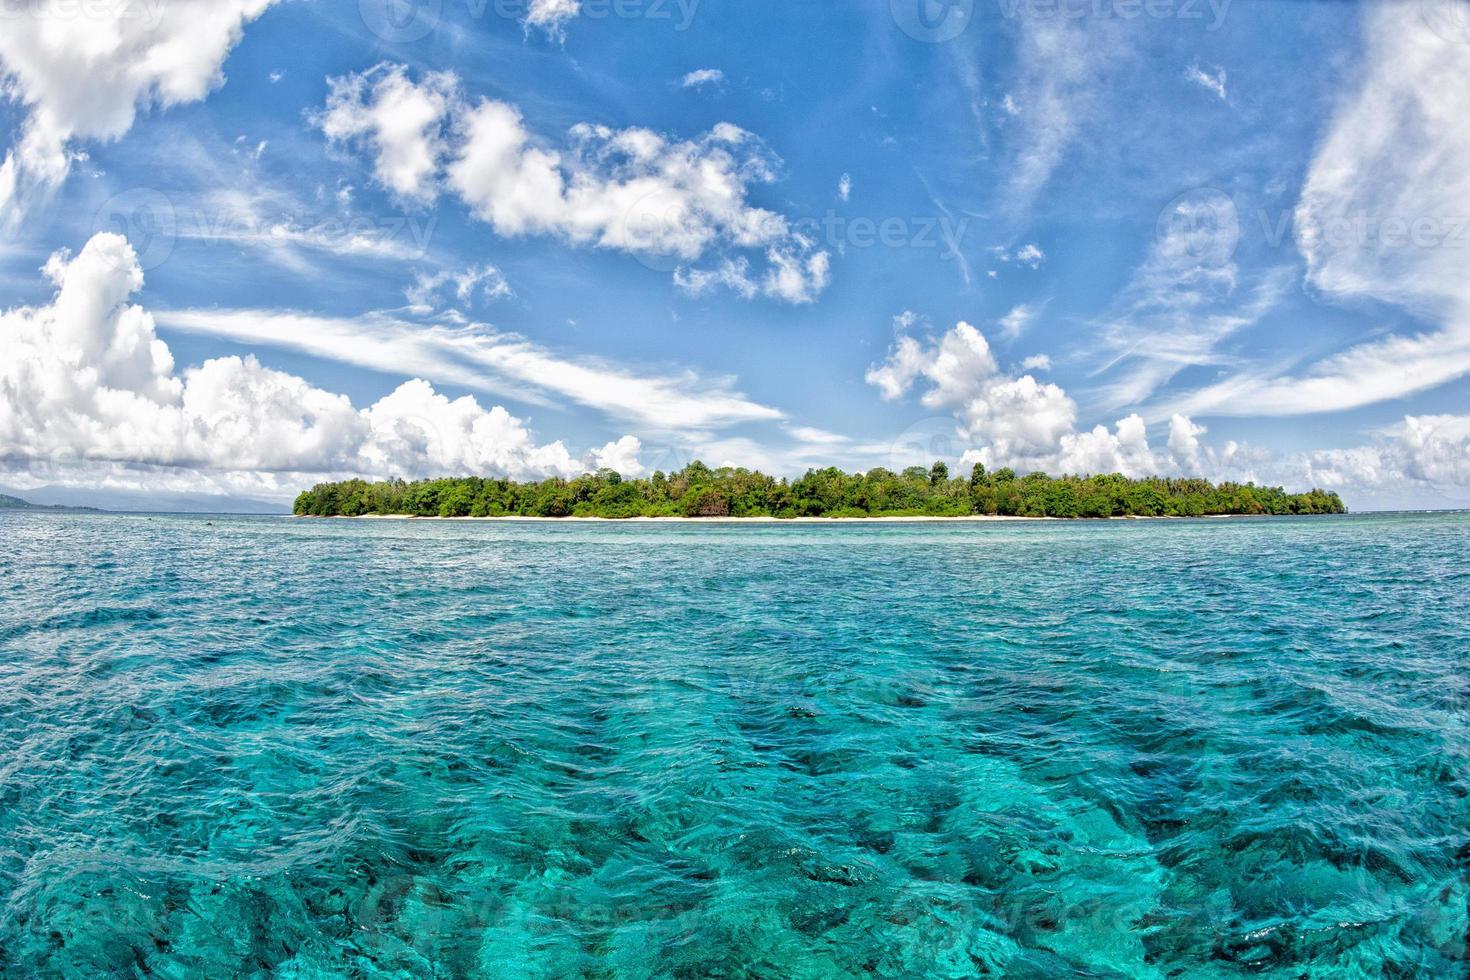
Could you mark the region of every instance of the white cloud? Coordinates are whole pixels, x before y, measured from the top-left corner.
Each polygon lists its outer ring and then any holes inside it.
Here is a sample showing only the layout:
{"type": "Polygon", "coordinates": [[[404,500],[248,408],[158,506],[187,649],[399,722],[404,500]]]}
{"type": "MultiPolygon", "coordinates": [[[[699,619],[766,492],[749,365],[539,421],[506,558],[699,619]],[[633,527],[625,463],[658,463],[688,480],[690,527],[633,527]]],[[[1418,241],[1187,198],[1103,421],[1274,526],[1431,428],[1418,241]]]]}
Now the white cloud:
{"type": "Polygon", "coordinates": [[[130,129],[140,108],[164,108],[201,100],[223,81],[221,66],[247,24],[261,15],[275,0],[152,0],[142,3],[116,1],[86,5],[47,3],[8,5],[0,35],[0,92],[24,107],[25,117],[18,140],[0,165],[0,207],[10,212],[21,195],[53,188],[64,180],[76,155],[75,141],[88,139],[106,141],[119,138],[130,129]]]}
{"type": "Polygon", "coordinates": [[[1102,425],[1078,431],[1076,405],[1060,386],[1040,383],[1030,375],[1010,376],[999,370],[983,335],[963,321],[940,337],[923,340],[900,335],[884,362],[869,369],[867,379],[888,400],[901,398],[917,385],[924,388],[920,399],[925,408],[951,411],[956,421],[955,436],[968,446],[960,463],[983,462],[990,470],[1003,466],[1052,474],[1119,472],[1130,476],[1179,475],[1287,486],[1298,491],[1314,487],[1339,490],[1348,498],[1397,507],[1416,500],[1444,505],[1470,501],[1470,416],[1411,416],[1373,445],[1295,453],[1274,453],[1233,441],[1214,447],[1201,440],[1208,431],[1183,413],[1170,418],[1165,452],[1156,452],[1149,443],[1146,421],[1136,413],[1122,418],[1111,429],[1102,425]]]}
{"type": "Polygon", "coordinates": [[[723,122],[695,140],[676,140],[643,128],[614,129],[585,123],[572,126],[566,146],[554,149],[529,132],[517,107],[488,99],[471,106],[447,94],[458,86],[451,76],[437,76],[415,86],[401,67],[379,66],[366,75],[333,80],[327,112],[322,117],[329,136],[367,141],[378,147],[377,176],[385,185],[427,200],[445,186],[501,236],[553,235],[578,245],[617,250],[680,267],[684,284],[728,285],[745,295],[764,295],[805,303],[826,287],[829,257],[793,230],[786,217],[748,203],[749,188],[775,180],[776,161],[751,133],[723,122]],[[398,99],[423,110],[395,123],[397,135],[388,136],[379,91],[385,86],[398,99]],[[765,256],[767,270],[738,277],[733,271],[750,266],[741,250],[754,250],[765,256]],[[385,163],[383,146],[399,146],[400,167],[385,163]],[[720,253],[713,267],[700,271],[691,266],[710,252],[720,253]]]}
{"type": "Polygon", "coordinates": [[[779,420],[783,415],[776,409],[751,401],[734,389],[732,379],[703,377],[692,372],[647,375],[592,359],[574,359],[561,356],[518,335],[500,332],[478,323],[465,326],[420,325],[380,316],[332,318],[272,310],[184,310],[159,313],[160,323],[169,328],[250,343],[281,346],[391,374],[409,373],[456,385],[506,394],[531,402],[565,399],[640,425],[646,431],[682,431],[718,428],[747,422],[779,420]]]}
{"type": "Polygon", "coordinates": [[[1098,92],[1106,90],[1102,77],[1106,68],[1118,60],[1123,34],[1100,18],[1028,17],[1022,19],[1016,96],[1008,94],[1001,105],[1016,119],[1019,140],[1010,169],[1004,205],[1012,215],[1024,214],[1047,183],[1089,117],[1098,92]]]}
{"type": "Polygon", "coordinates": [[[1470,497],[1465,491],[1470,488],[1470,416],[1434,416],[1406,416],[1401,429],[1396,434],[1404,471],[1411,478],[1427,482],[1448,490],[1459,491],[1458,497],[1470,497]]]}
{"type": "Polygon", "coordinates": [[[676,286],[691,295],[698,296],[716,288],[725,288],[747,299],[762,295],[779,298],[795,304],[812,302],[830,281],[830,267],[828,253],[818,252],[801,257],[774,248],[766,254],[770,266],[763,277],[754,277],[748,260],[743,257],[726,258],[710,268],[681,268],[676,270],[674,276],[676,286]]]}
{"type": "MultiPolygon", "coordinates": [[[[1111,356],[1102,369],[1114,377],[1094,391],[1098,404],[1111,409],[1139,405],[1188,366],[1225,363],[1217,349],[1224,340],[1258,322],[1274,308],[1290,285],[1295,270],[1285,266],[1269,270],[1253,283],[1243,302],[1239,297],[1240,271],[1234,257],[1241,235],[1240,217],[1232,197],[1210,187],[1183,193],[1168,205],[1158,221],[1157,233],[1145,257],[1100,324],[1099,337],[1103,350],[1111,356]]],[[[1169,415],[1170,408],[1149,413],[1152,419],[1169,415]]]]}
{"type": "MultiPolygon", "coordinates": [[[[287,189],[256,180],[247,173],[229,183],[198,194],[178,191],[171,195],[166,228],[172,237],[160,235],[143,255],[145,263],[159,259],[159,250],[172,244],[174,238],[221,249],[220,261],[232,261],[231,246],[248,250],[276,266],[302,276],[318,277],[330,273],[325,258],[378,262],[415,262],[425,259],[436,224],[435,215],[412,212],[371,214],[353,209],[351,195],[320,193],[315,201],[300,198],[287,189]]],[[[340,267],[333,262],[330,272],[340,274],[340,267]]]]}
{"type": "Polygon", "coordinates": [[[639,458],[642,448],[641,440],[629,435],[607,444],[592,453],[593,469],[607,468],[618,472],[621,476],[636,478],[643,476],[647,471],[639,458]]]}
{"type": "Polygon", "coordinates": [[[1046,257],[1043,251],[1033,243],[1022,246],[1015,254],[1015,261],[1021,264],[1026,265],[1034,269],[1039,268],[1040,264],[1045,261],[1046,257]]]}
{"type": "Polygon", "coordinates": [[[441,473],[488,473],[526,478],[580,473],[586,464],[573,458],[560,442],[537,446],[524,424],[498,406],[485,411],[471,396],[448,400],[423,380],[410,380],[366,409],[357,410],[346,396],[320,389],[295,376],[265,367],[252,356],[214,358],[177,375],[169,347],[155,335],[153,316],[128,300],[143,284],[134,250],[121,235],[97,234],[76,258],[58,252],[44,270],[58,288],[50,305],[12,309],[0,315],[0,333],[8,355],[0,364],[0,457],[23,469],[28,461],[47,466],[148,465],[224,473],[359,473],[378,476],[441,473]]]}
{"type": "Polygon", "coordinates": [[[1451,42],[1434,33],[1413,5],[1382,4],[1364,10],[1366,51],[1360,87],[1338,109],[1311,165],[1295,215],[1297,241],[1308,266],[1308,281],[1326,296],[1354,303],[1368,297],[1396,304],[1438,326],[1414,333],[1393,333],[1291,369],[1245,371],[1177,400],[1174,409],[1222,414],[1280,415],[1342,410],[1410,395],[1470,374],[1470,213],[1470,131],[1461,122],[1470,116],[1470,45],[1451,42]]]}
{"type": "Polygon", "coordinates": [[[992,250],[998,261],[1005,263],[1014,263],[1026,266],[1034,270],[1039,268],[1042,263],[1046,261],[1046,253],[1035,243],[1026,243],[1014,249],[997,248],[992,250]]]}
{"type": "Polygon", "coordinates": [[[720,69],[707,68],[692,71],[683,76],[680,84],[684,89],[699,88],[706,86],[718,87],[722,85],[725,79],[724,73],[720,69]]]}
{"type": "Polygon", "coordinates": [[[1149,449],[1143,420],[1134,414],[1119,421],[1113,432],[1102,426],[1083,432],[1076,431],[1077,406],[1060,386],[1037,381],[1032,375],[1011,376],[1001,372],[983,334],[963,321],[938,338],[923,341],[909,336],[900,337],[884,362],[869,369],[867,379],[888,400],[900,398],[919,382],[928,386],[919,399],[926,408],[953,412],[957,422],[956,436],[975,447],[965,454],[964,461],[1050,472],[1122,472],[1136,476],[1159,472],[1160,464],[1149,449]]]}
{"type": "Polygon", "coordinates": [[[838,197],[843,202],[849,201],[853,187],[853,181],[849,173],[843,173],[840,178],[838,184],[838,197]]]}
{"type": "Polygon", "coordinates": [[[1395,336],[1361,344],[1311,364],[1305,371],[1294,374],[1237,374],[1174,400],[1172,410],[1221,415],[1291,415],[1342,411],[1432,388],[1470,373],[1470,324],[1457,324],[1440,331],[1412,336],[1395,336]]]}
{"type": "Polygon", "coordinates": [[[1037,315],[1037,311],[1034,307],[1022,304],[1014,307],[1003,317],[998,322],[1002,335],[1010,340],[1016,340],[1034,320],[1037,315]]]}
{"type": "Polygon", "coordinates": [[[530,5],[523,23],[528,33],[531,28],[540,29],[549,37],[560,42],[565,40],[565,25],[578,16],[581,9],[580,0],[530,0],[530,5]]]}
{"type": "Polygon", "coordinates": [[[1053,368],[1052,360],[1049,355],[1043,354],[1037,354],[1025,358],[1021,363],[1021,367],[1023,371],[1049,371],[1053,368]]]}
{"type": "Polygon", "coordinates": [[[1201,470],[1201,445],[1199,437],[1207,433],[1207,428],[1195,424],[1188,416],[1176,414],[1171,417],[1168,439],[1168,447],[1171,454],[1181,466],[1185,473],[1195,473],[1201,470]]]}
{"type": "Polygon", "coordinates": [[[538,478],[551,475],[571,476],[586,470],[592,464],[575,461],[560,441],[536,446],[525,424],[498,405],[485,411],[471,395],[452,400],[435,392],[430,383],[417,379],[406,382],[362,413],[370,431],[352,468],[371,474],[389,473],[502,475],[525,478],[538,478]]]}
{"type": "Polygon", "coordinates": [[[514,292],[501,271],[495,265],[473,265],[457,273],[447,270],[417,274],[414,283],[404,291],[411,311],[423,315],[442,309],[444,296],[451,295],[460,305],[470,305],[479,300],[490,301],[513,296],[514,292]]]}
{"type": "Polygon", "coordinates": [[[872,366],[865,377],[888,401],[902,397],[917,383],[928,384],[920,399],[925,408],[953,411],[959,423],[959,433],[965,440],[990,444],[993,454],[1015,460],[1038,458],[1054,452],[1063,436],[1072,433],[1077,413],[1075,405],[1059,386],[1039,382],[1031,375],[1011,377],[1002,373],[984,335],[968,323],[961,322],[937,339],[923,340],[910,336],[899,337],[883,364],[872,366]]]}
{"type": "Polygon", "coordinates": [[[1226,88],[1227,74],[1224,68],[1216,68],[1213,73],[1203,70],[1197,62],[1190,65],[1186,70],[1184,77],[1189,81],[1202,87],[1211,92],[1223,101],[1228,101],[1226,88]]]}
{"type": "Polygon", "coordinates": [[[1228,480],[1294,487],[1320,487],[1339,491],[1350,506],[1387,508],[1465,506],[1470,496],[1470,416],[1406,416],[1367,445],[1289,453],[1273,453],[1232,441],[1217,447],[1204,444],[1199,438],[1206,431],[1180,415],[1170,422],[1169,451],[1184,472],[1217,481],[1228,480]]]}
{"type": "Polygon", "coordinates": [[[788,431],[792,437],[802,443],[817,446],[842,446],[852,442],[849,437],[814,427],[797,425],[789,427],[788,431]]]}
{"type": "Polygon", "coordinates": [[[366,72],[328,80],[330,89],[325,109],[313,119],[327,137],[335,141],[366,141],[375,154],[375,174],[379,182],[403,199],[423,201],[436,196],[435,181],[446,146],[442,130],[456,96],[457,80],[452,73],[430,73],[419,84],[409,80],[404,66],[381,64],[366,72]]]}

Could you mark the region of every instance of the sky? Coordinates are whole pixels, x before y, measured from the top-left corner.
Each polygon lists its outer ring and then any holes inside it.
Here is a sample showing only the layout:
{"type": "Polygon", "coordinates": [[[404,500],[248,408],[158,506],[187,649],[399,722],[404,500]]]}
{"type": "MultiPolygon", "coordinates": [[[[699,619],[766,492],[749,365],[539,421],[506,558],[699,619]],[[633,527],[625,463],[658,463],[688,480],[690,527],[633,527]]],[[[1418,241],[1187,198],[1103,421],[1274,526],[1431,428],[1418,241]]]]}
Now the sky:
{"type": "Polygon", "coordinates": [[[1006,466],[1028,471],[1182,475],[1338,490],[1353,509],[1470,507],[1470,48],[1470,0],[1269,3],[1236,0],[349,0],[0,0],[0,485],[12,491],[194,493],[283,502],[320,479],[478,475],[536,479],[610,467],[632,476],[698,460],[797,477],[809,467],[1006,466]]]}

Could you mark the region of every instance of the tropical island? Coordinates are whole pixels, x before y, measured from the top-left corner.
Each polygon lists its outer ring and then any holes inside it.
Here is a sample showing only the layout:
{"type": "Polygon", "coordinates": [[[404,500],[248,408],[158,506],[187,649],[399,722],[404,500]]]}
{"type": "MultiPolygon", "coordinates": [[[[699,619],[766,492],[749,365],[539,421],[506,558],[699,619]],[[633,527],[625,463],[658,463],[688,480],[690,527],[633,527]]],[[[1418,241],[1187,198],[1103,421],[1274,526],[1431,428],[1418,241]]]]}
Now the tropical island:
{"type": "Polygon", "coordinates": [[[742,468],[711,468],[697,460],[677,472],[629,480],[608,468],[569,480],[554,478],[536,482],[471,477],[370,482],[358,479],[319,484],[296,497],[293,510],[297,516],[533,517],[538,518],[872,518],[1001,516],[1031,518],[1194,517],[1234,515],[1302,515],[1346,513],[1338,493],[1318,489],[1290,494],[1285,489],[1190,478],[1129,478],[1118,474],[1053,477],[1037,472],[1019,476],[1008,467],[991,472],[977,463],[968,478],[952,478],[943,461],[897,473],[881,468],[850,474],[836,468],[814,469],[793,481],[742,468]]]}

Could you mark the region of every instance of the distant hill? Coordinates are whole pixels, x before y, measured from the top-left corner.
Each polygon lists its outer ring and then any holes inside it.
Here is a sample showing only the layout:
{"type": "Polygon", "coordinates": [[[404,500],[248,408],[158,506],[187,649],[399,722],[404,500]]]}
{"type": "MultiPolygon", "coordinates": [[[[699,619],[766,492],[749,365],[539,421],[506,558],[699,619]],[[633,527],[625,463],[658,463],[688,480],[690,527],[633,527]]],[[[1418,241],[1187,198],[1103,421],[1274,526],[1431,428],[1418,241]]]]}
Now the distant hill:
{"type": "Polygon", "coordinates": [[[166,491],[156,492],[99,488],[44,486],[24,490],[0,486],[0,495],[9,494],[12,499],[30,503],[32,509],[150,513],[180,513],[280,515],[290,513],[289,504],[228,495],[166,491]]]}
{"type": "Polygon", "coordinates": [[[36,504],[18,497],[0,494],[0,510],[52,511],[105,513],[98,508],[60,505],[48,505],[36,504]]]}

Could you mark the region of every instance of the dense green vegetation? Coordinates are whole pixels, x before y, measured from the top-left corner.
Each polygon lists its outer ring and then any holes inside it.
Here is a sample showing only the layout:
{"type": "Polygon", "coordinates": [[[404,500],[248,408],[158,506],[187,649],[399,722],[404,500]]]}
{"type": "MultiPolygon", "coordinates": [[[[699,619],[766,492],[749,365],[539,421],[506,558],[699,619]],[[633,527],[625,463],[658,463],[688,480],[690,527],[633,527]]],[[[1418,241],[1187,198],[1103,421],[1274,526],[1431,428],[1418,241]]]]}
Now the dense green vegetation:
{"type": "Polygon", "coordinates": [[[461,478],[371,483],[359,480],[320,484],[297,497],[293,512],[308,516],[410,515],[423,516],[654,517],[840,517],[1005,515],[1033,517],[1098,518],[1121,516],[1164,516],[1328,514],[1346,512],[1337,493],[1316,490],[1292,495],[1280,488],[1175,478],[1130,479],[1120,475],[1050,477],[1040,472],[1018,477],[1010,468],[990,473],[977,464],[969,478],[951,478],[943,462],[898,473],[880,468],[852,475],[833,468],[811,471],[794,482],[739,468],[712,469],[696,461],[673,475],[656,472],[648,479],[626,480],[610,469],[569,480],[518,483],[503,479],[461,478]]]}

